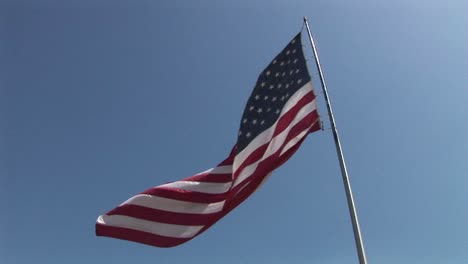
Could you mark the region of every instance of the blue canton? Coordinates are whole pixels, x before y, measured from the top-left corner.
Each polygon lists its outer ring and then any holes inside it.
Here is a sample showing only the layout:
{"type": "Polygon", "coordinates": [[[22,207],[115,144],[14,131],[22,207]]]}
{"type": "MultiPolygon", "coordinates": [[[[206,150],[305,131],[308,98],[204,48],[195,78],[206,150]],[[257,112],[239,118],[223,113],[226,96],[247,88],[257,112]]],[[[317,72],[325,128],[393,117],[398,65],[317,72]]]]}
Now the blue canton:
{"type": "Polygon", "coordinates": [[[283,108],[290,97],[305,84],[311,80],[311,78],[308,72],[302,48],[301,39],[301,33],[299,33],[273,60],[259,76],[254,89],[248,101],[243,114],[237,140],[237,153],[243,150],[251,141],[265,130],[272,126],[278,119],[283,108]]]}

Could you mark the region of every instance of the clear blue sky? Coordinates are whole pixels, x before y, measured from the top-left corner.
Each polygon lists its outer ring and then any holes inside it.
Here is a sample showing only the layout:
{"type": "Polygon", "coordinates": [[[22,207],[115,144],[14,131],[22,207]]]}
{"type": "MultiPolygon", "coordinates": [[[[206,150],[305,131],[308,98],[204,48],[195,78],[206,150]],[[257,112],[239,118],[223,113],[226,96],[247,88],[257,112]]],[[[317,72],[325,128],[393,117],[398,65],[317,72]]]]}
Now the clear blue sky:
{"type": "MultiPolygon", "coordinates": [[[[235,141],[242,111],[259,72],[301,28],[303,15],[308,16],[317,42],[342,141],[357,205],[369,263],[388,264],[413,264],[468,263],[468,105],[467,1],[289,1],[188,1],[45,1],[2,1],[0,5],[0,255],[0,262],[9,264],[38,263],[58,264],[67,263],[317,263],[326,264],[357,263],[353,237],[337,160],[330,131],[312,133],[294,157],[273,175],[268,183],[241,206],[199,237],[176,248],[162,249],[114,239],[94,237],[94,224],[98,215],[106,212],[136,193],[153,186],[182,178],[212,167],[225,158],[235,141]]],[[[320,87],[314,64],[309,64],[318,92],[320,87]]],[[[312,59],[307,40],[303,39],[308,59],[312,59]]],[[[321,114],[325,116],[324,101],[320,97],[321,114]]]]}

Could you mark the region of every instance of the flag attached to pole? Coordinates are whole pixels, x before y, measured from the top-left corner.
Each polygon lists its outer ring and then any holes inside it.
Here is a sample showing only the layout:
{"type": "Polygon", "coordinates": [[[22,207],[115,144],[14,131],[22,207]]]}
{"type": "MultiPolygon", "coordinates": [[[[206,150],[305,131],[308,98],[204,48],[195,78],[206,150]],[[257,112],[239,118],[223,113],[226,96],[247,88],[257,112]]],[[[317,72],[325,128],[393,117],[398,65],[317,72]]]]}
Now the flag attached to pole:
{"type": "Polygon", "coordinates": [[[228,157],[216,167],[184,179],[152,188],[132,197],[111,211],[98,217],[96,224],[96,235],[117,238],[160,247],[172,247],[188,241],[204,231],[244,201],[270,176],[273,171],[289,159],[295,152],[309,133],[319,130],[320,126],[311,79],[307,69],[301,43],[300,32],[271,62],[259,76],[254,89],[247,103],[241,121],[237,142],[228,157]]]}

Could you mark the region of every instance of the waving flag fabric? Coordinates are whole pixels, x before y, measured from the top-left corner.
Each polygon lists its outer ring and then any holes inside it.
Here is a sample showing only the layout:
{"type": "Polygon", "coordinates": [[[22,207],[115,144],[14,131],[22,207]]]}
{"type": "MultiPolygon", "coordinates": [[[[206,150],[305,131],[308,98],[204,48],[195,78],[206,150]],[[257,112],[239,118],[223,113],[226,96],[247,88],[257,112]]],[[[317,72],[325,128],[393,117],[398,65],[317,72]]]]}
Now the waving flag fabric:
{"type": "Polygon", "coordinates": [[[301,43],[300,32],[271,62],[260,75],[243,113],[236,143],[228,157],[216,167],[184,179],[152,188],[132,197],[111,211],[98,217],[96,224],[96,235],[111,237],[162,247],[172,247],[188,241],[206,230],[251,195],[271,174],[274,170],[288,160],[298,148],[309,133],[319,130],[320,126],[311,79],[307,69],[301,43]]]}

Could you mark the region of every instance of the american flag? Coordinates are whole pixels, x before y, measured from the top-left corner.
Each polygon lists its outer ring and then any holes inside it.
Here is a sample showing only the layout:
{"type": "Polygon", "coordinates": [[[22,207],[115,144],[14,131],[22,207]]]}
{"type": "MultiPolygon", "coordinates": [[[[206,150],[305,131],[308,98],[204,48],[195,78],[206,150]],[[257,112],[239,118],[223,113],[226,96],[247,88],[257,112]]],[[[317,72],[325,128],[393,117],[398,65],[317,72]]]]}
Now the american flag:
{"type": "Polygon", "coordinates": [[[96,224],[96,235],[122,239],[160,247],[172,247],[185,242],[202,233],[249,197],[271,174],[276,169],[289,159],[295,152],[309,133],[319,130],[320,126],[311,79],[307,69],[299,32],[271,62],[259,76],[254,89],[247,103],[241,121],[237,142],[228,157],[216,167],[181,180],[154,187],[132,197],[111,211],[98,217],[96,224]]]}

